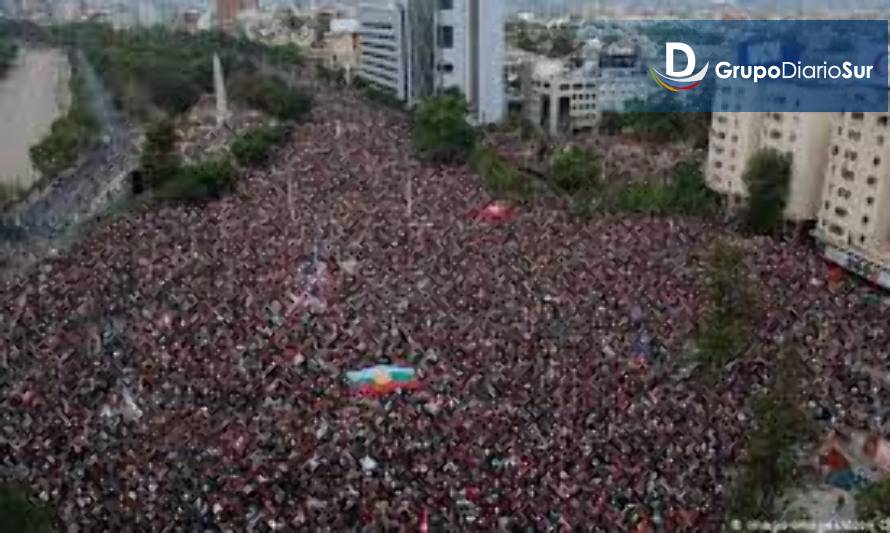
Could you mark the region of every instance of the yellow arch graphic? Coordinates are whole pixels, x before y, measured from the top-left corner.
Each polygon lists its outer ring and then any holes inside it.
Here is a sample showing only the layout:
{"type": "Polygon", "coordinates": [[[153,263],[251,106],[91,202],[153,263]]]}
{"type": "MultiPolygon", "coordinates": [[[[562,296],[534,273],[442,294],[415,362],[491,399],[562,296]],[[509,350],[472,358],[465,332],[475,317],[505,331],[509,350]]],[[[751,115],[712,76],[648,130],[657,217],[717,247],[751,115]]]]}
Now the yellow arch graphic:
{"type": "Polygon", "coordinates": [[[679,90],[674,88],[670,86],[665,83],[658,77],[653,68],[650,67],[650,74],[653,79],[662,87],[672,92],[679,92],[679,90]]]}

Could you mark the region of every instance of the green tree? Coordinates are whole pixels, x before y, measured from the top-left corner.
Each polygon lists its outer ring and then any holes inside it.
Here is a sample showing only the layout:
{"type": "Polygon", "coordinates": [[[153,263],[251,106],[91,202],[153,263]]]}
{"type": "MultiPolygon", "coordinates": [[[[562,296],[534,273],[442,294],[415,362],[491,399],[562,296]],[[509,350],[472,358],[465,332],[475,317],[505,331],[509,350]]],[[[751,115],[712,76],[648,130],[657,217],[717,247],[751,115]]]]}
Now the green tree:
{"type": "Polygon", "coordinates": [[[538,52],[538,43],[532,39],[526,29],[522,28],[519,32],[517,36],[517,47],[522,50],[530,52],[538,52]]]}
{"type": "Polygon", "coordinates": [[[442,94],[431,97],[421,102],[415,112],[415,145],[422,157],[440,163],[458,163],[467,161],[475,146],[477,138],[475,130],[467,121],[468,105],[463,95],[457,91],[449,90],[442,94]]]}
{"type": "Polygon", "coordinates": [[[160,187],[156,191],[156,196],[161,199],[191,202],[204,202],[208,200],[218,199],[235,188],[236,172],[230,161],[225,159],[207,161],[180,167],[177,172],[160,187]]]}
{"type": "Polygon", "coordinates": [[[645,102],[638,99],[628,100],[625,104],[626,111],[622,116],[622,127],[629,127],[635,135],[643,139],[656,142],[670,142],[679,140],[690,141],[697,147],[706,147],[708,139],[711,117],[711,113],[685,107],[672,111],[651,111],[655,109],[674,109],[678,106],[675,102],[668,100],[666,96],[659,96],[654,102],[651,98],[645,102]]]}
{"type": "Polygon", "coordinates": [[[496,196],[524,199],[529,198],[533,191],[531,184],[527,176],[510,165],[492,148],[481,146],[474,150],[470,158],[470,164],[479,174],[485,187],[496,196]]]}
{"type": "Polygon", "coordinates": [[[890,517],[890,477],[867,487],[856,495],[857,510],[859,513],[859,518],[865,520],[873,520],[890,517]]]}
{"type": "Polygon", "coordinates": [[[0,37],[0,79],[2,79],[15,62],[18,52],[18,46],[10,40],[0,37]]]}
{"type": "MultiPolygon", "coordinates": [[[[754,429],[749,436],[747,447],[738,464],[738,473],[728,494],[727,510],[729,519],[749,520],[753,519],[774,520],[777,516],[777,503],[785,490],[797,484],[801,476],[798,453],[801,444],[815,438],[813,425],[801,408],[802,401],[801,380],[806,379],[806,366],[799,354],[792,348],[786,348],[770,357],[775,367],[764,395],[755,398],[753,402],[754,429]]],[[[857,512],[860,503],[857,499],[857,512]]]]}
{"type": "Polygon", "coordinates": [[[282,126],[265,126],[250,130],[239,136],[232,145],[231,150],[237,162],[244,166],[261,166],[267,163],[275,147],[285,142],[288,138],[290,133],[289,128],[282,126]]]}
{"type": "Polygon", "coordinates": [[[569,28],[558,28],[551,34],[551,46],[548,56],[555,58],[564,57],[571,54],[577,49],[579,44],[574,31],[569,28]]]}
{"type": "Polygon", "coordinates": [[[782,228],[790,185],[792,162],[790,156],[782,154],[773,149],[766,149],[756,152],[750,159],[743,175],[743,179],[748,188],[749,195],[748,204],[745,210],[743,224],[746,231],[752,234],[761,235],[769,235],[776,234],[782,228]]]}
{"type": "Polygon", "coordinates": [[[625,124],[625,122],[623,114],[615,111],[604,111],[601,116],[599,128],[600,132],[609,135],[615,135],[621,132],[625,124]]]}
{"type": "Polygon", "coordinates": [[[699,164],[689,161],[679,162],[674,168],[670,181],[666,183],[646,181],[618,185],[612,189],[612,203],[617,210],[654,215],[672,214],[692,216],[706,216],[712,214],[717,210],[718,198],[707,186],[699,164]]]}
{"type": "Polygon", "coordinates": [[[672,177],[670,197],[671,210],[675,213],[686,215],[707,215],[712,214],[717,210],[718,202],[718,197],[707,185],[700,165],[690,161],[685,161],[677,164],[672,171],[672,177]]]}
{"type": "Polygon", "coordinates": [[[48,533],[53,531],[51,513],[44,505],[33,503],[22,490],[8,486],[0,486],[0,532],[9,532],[48,533]]]}
{"type": "Polygon", "coordinates": [[[97,143],[101,126],[89,107],[80,73],[75,68],[69,83],[72,95],[71,106],[66,114],[54,121],[47,136],[29,150],[31,161],[44,177],[53,176],[75,165],[80,157],[97,143]]]}
{"type": "Polygon", "coordinates": [[[297,121],[302,119],[310,113],[312,105],[312,98],[306,93],[300,90],[291,88],[282,80],[270,76],[242,75],[234,77],[230,83],[230,91],[232,98],[243,102],[249,106],[267,113],[282,120],[290,120],[297,121]]]}
{"type": "Polygon", "coordinates": [[[626,106],[627,111],[623,118],[624,125],[629,127],[637,136],[649,140],[663,142],[681,139],[684,133],[684,122],[681,113],[669,112],[654,112],[646,110],[649,105],[639,101],[631,101],[626,106]]]}
{"type": "Polygon", "coordinates": [[[134,184],[134,192],[141,192],[143,185],[153,189],[159,187],[168,180],[174,177],[179,170],[180,162],[179,158],[175,152],[175,146],[177,139],[176,131],[172,120],[165,118],[151,124],[146,131],[146,140],[141,160],[141,169],[139,176],[143,183],[134,184]]]}
{"type": "Polygon", "coordinates": [[[743,251],[737,247],[725,242],[717,242],[707,259],[706,271],[708,291],[712,307],[710,311],[703,322],[703,327],[696,341],[699,358],[710,372],[721,368],[741,354],[749,340],[756,303],[748,279],[743,260],[743,251]]]}
{"type": "Polygon", "coordinates": [[[600,156],[592,151],[576,147],[572,147],[557,153],[550,161],[550,173],[556,185],[566,192],[573,195],[583,191],[589,191],[595,189],[600,183],[602,160],[600,156]]]}

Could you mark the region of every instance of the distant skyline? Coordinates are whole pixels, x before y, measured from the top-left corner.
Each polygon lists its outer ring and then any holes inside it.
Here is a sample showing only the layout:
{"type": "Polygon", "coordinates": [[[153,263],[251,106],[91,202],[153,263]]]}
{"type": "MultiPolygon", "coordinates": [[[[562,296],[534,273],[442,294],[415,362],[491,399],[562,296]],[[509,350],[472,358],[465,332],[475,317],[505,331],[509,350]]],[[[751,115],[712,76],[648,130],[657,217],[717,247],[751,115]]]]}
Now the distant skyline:
{"type": "MultiPolygon", "coordinates": [[[[649,10],[695,8],[717,5],[727,5],[767,12],[788,13],[828,9],[841,12],[846,11],[877,10],[890,12],[890,0],[856,0],[852,3],[848,0],[505,0],[509,12],[532,11],[557,15],[565,13],[586,11],[592,7],[610,9],[645,9],[649,10]]],[[[160,8],[209,8],[216,0],[147,0],[160,8]]],[[[133,0],[45,0],[45,4],[76,4],[82,2],[91,7],[129,5],[133,0]]],[[[262,7],[281,6],[306,7],[313,3],[313,0],[259,0],[262,7]]],[[[314,0],[318,6],[337,5],[356,6],[363,0],[314,0]]],[[[0,5],[15,5],[20,0],[0,0],[0,5]]]]}

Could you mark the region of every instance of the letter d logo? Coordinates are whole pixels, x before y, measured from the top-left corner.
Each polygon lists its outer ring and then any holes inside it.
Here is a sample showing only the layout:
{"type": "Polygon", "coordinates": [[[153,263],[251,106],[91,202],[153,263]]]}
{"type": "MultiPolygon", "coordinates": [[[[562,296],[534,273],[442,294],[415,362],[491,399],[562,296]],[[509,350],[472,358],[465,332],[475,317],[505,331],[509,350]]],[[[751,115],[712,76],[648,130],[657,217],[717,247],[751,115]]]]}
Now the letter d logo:
{"type": "Polygon", "coordinates": [[[665,74],[670,77],[675,78],[683,78],[691,75],[694,71],[696,60],[695,54],[692,48],[688,44],[679,42],[666,42],[666,57],[665,61],[666,65],[665,74]],[[681,52],[686,55],[687,61],[686,67],[681,71],[675,71],[674,62],[676,52],[681,52]]]}
{"type": "Polygon", "coordinates": [[[695,52],[688,44],[679,42],[666,42],[665,74],[661,74],[656,68],[649,66],[650,74],[658,85],[672,92],[687,91],[700,85],[707,72],[709,66],[709,62],[698,72],[693,74],[696,64],[695,52]],[[674,59],[677,52],[685,54],[687,60],[686,67],[681,71],[676,71],[674,59]]]}

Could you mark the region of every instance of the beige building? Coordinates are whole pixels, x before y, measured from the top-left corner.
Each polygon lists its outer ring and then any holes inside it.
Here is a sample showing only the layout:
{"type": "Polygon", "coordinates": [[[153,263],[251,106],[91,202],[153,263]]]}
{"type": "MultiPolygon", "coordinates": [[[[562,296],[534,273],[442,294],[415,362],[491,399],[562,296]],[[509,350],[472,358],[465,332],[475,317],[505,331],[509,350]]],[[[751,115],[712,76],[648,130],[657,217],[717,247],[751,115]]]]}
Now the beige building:
{"type": "Polygon", "coordinates": [[[890,113],[836,113],[831,116],[831,136],[828,162],[825,169],[825,180],[815,237],[826,246],[826,255],[832,260],[890,289],[890,113]]]}
{"type": "Polygon", "coordinates": [[[830,115],[826,113],[766,113],[761,134],[761,145],[766,148],[773,148],[781,153],[790,154],[792,158],[790,188],[786,210],[786,217],[793,221],[810,221],[816,219],[818,212],[824,178],[824,170],[827,163],[830,131],[830,115]]]}
{"type": "Polygon", "coordinates": [[[524,106],[526,118],[534,124],[554,135],[575,133],[596,128],[600,122],[601,114],[597,99],[597,73],[580,69],[569,69],[563,60],[538,59],[533,65],[530,80],[530,89],[527,93],[528,100],[524,106]]]}
{"type": "Polygon", "coordinates": [[[786,216],[791,221],[816,221],[814,236],[824,250],[826,258],[890,290],[890,113],[748,113],[729,111],[714,111],[706,175],[709,186],[714,190],[731,198],[737,206],[748,194],[742,178],[749,157],[760,148],[772,148],[792,156],[792,174],[786,216]]]}
{"type": "Polygon", "coordinates": [[[786,216],[789,220],[800,222],[815,220],[818,212],[828,153],[830,115],[826,113],[752,113],[719,111],[713,113],[706,175],[710,188],[729,197],[734,204],[739,205],[747,195],[747,188],[742,178],[749,159],[758,150],[771,148],[792,157],[792,171],[786,216]]]}
{"type": "Polygon", "coordinates": [[[747,190],[742,178],[748,158],[760,147],[760,135],[762,127],[762,113],[715,112],[712,115],[712,124],[709,143],[709,151],[706,170],[706,179],[711,189],[727,197],[733,205],[739,205],[747,195],[747,190]]]}
{"type": "Polygon", "coordinates": [[[314,44],[309,52],[309,57],[319,61],[328,68],[341,71],[346,82],[351,82],[359,67],[359,49],[360,37],[359,32],[360,26],[357,20],[349,19],[333,19],[331,23],[331,28],[329,32],[325,33],[322,39],[314,44]]]}

